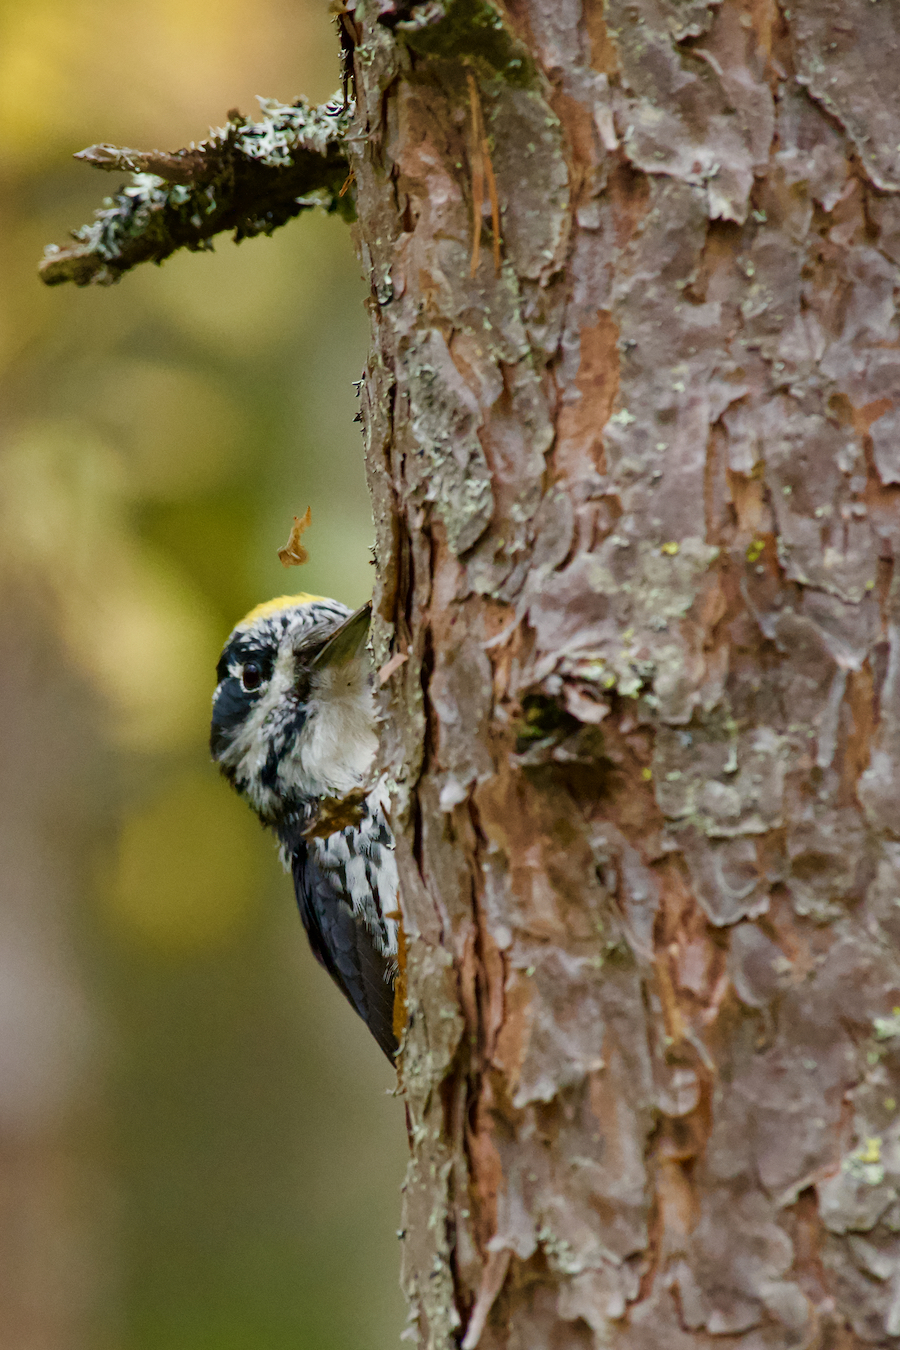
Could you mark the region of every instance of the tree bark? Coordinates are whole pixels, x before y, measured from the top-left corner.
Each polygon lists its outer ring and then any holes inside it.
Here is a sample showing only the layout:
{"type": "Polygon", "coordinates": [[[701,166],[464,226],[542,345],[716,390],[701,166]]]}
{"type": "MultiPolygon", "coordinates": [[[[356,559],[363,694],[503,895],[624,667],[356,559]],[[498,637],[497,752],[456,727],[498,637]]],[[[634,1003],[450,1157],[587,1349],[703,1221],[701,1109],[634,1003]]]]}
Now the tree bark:
{"type": "Polygon", "coordinates": [[[504,13],[476,0],[422,4],[358,0],[341,16],[357,88],[357,134],[351,142],[362,266],[371,280],[372,351],[363,394],[367,455],[377,520],[376,655],[383,665],[384,765],[393,780],[407,955],[407,1023],[401,1071],[411,1122],[402,1275],[421,1347],[814,1348],[897,1345],[900,1340],[900,704],[900,585],[893,564],[900,533],[900,348],[895,303],[900,257],[900,12],[892,0],[796,0],[788,11],[763,0],[512,0],[504,13]]]}

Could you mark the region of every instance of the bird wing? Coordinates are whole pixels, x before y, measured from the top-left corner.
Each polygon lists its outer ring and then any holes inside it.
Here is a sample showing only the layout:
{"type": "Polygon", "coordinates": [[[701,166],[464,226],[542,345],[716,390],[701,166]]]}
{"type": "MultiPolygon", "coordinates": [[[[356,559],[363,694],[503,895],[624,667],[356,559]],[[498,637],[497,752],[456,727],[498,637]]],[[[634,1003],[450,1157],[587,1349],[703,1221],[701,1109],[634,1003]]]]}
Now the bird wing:
{"type": "Polygon", "coordinates": [[[376,942],[375,935],[354,909],[343,868],[322,866],[304,841],[292,849],[292,873],[300,914],[313,952],[364,1021],[388,1058],[393,1061],[398,1045],[393,1029],[393,998],[394,965],[376,942]]]}

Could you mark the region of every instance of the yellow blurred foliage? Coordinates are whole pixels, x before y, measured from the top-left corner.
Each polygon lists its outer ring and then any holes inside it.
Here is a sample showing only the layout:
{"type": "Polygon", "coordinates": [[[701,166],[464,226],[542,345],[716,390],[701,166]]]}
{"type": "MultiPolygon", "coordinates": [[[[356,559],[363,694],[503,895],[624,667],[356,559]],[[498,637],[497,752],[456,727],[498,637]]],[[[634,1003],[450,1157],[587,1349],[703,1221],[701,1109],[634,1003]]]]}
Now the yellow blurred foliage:
{"type": "Polygon", "coordinates": [[[140,292],[142,301],[185,337],[229,356],[260,349],[288,330],[297,317],[322,301],[333,279],[333,269],[347,264],[346,227],[317,211],[304,214],[298,223],[272,236],[243,241],[238,247],[226,236],[215,239],[215,254],[177,254],[160,269],[144,268],[128,279],[128,284],[140,292]],[[291,287],[285,287],[285,271],[290,267],[291,287]]]}
{"type": "Polygon", "coordinates": [[[108,580],[92,602],[85,595],[81,605],[69,605],[62,628],[75,657],[109,699],[114,718],[112,739],[123,748],[159,752],[191,741],[205,743],[209,719],[211,670],[216,658],[218,645],[215,627],[203,602],[161,559],[152,561],[147,556],[130,558],[127,571],[108,580]]]}
{"type": "Polygon", "coordinates": [[[108,429],[111,443],[117,447],[129,492],[145,498],[177,499],[210,489],[228,476],[236,457],[243,412],[220,383],[194,370],[181,369],[173,364],[138,359],[110,360],[97,382],[97,419],[108,429]]]}
{"type": "Polygon", "coordinates": [[[333,93],[338,81],[336,50],[313,0],[262,3],[250,9],[238,0],[117,0],[28,0],[27,4],[8,0],[0,4],[0,163],[15,165],[71,149],[72,137],[134,141],[143,128],[143,141],[202,139],[210,125],[221,125],[230,107],[255,112],[254,95],[271,93],[288,100],[301,91],[319,101],[333,93]]]}
{"type": "Polygon", "coordinates": [[[272,845],[245,807],[215,778],[192,771],[174,776],[159,794],[126,820],[121,832],[113,877],[105,898],[111,920],[118,929],[165,953],[190,955],[216,944],[237,932],[258,901],[262,882],[271,867],[272,845]]]}
{"type": "Polygon", "coordinates": [[[78,422],[34,420],[22,426],[0,462],[0,557],[6,569],[32,581],[39,577],[56,602],[59,627],[72,657],[108,699],[112,716],[110,739],[129,748],[158,751],[205,737],[213,669],[221,636],[205,598],[163,558],[152,553],[129,533],[123,503],[127,476],[116,453],[78,422]]]}
{"type": "Polygon", "coordinates": [[[59,118],[71,92],[66,86],[65,53],[84,38],[79,35],[77,7],[61,5],[50,0],[36,0],[26,5],[11,3],[7,0],[0,11],[0,142],[5,148],[5,158],[42,151],[55,131],[60,131],[59,118]]]}

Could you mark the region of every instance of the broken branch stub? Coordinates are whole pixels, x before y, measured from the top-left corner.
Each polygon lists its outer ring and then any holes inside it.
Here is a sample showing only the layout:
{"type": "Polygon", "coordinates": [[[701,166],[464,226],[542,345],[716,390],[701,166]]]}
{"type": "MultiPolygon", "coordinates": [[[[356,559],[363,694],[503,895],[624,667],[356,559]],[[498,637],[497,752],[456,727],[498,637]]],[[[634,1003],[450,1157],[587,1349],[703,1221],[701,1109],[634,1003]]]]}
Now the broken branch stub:
{"type": "Polygon", "coordinates": [[[255,123],[232,111],[224,128],[216,129],[208,140],[174,152],[142,151],[99,144],[74,156],[100,169],[131,172],[133,179],[97,211],[93,222],[73,232],[74,244],[48,247],[39,269],[42,280],[50,286],[72,281],[77,285],[110,284],[140,262],[161,262],[182,247],[194,251],[211,249],[214,234],[233,230],[235,241],[272,231],[314,204],[352,219],[354,208],[352,194],[340,194],[347,180],[346,138],[354,110],[338,99],[316,108],[302,99],[289,106],[260,98],[263,118],[255,123]]]}

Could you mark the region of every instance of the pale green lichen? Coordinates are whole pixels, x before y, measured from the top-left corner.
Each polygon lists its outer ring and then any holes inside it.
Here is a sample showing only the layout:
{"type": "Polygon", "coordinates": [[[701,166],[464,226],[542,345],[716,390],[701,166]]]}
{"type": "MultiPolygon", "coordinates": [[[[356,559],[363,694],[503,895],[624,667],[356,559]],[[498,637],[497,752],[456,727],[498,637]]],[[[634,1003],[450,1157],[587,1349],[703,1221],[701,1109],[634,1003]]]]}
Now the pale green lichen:
{"type": "Polygon", "coordinates": [[[693,827],[712,838],[727,839],[743,835],[762,834],[780,825],[784,777],[791,742],[762,727],[740,734],[732,718],[709,713],[685,729],[665,727],[658,732],[654,753],[654,777],[658,804],[671,823],[693,827]]]}
{"type": "Polygon", "coordinates": [[[458,554],[471,547],[488,526],[494,508],[490,472],[477,432],[480,421],[479,410],[453,364],[445,339],[435,330],[423,334],[411,348],[407,365],[407,388],[410,408],[409,426],[418,449],[407,457],[407,478],[435,507],[447,533],[448,544],[458,554]]]}
{"type": "Polygon", "coordinates": [[[880,1041],[885,1041],[900,1037],[900,1006],[892,1009],[892,1016],[884,1018],[880,1017],[873,1018],[873,1029],[875,1038],[880,1041]]]}
{"type": "Polygon", "coordinates": [[[626,644],[612,642],[562,656],[557,668],[564,677],[595,683],[605,691],[633,699],[642,698],[649,709],[680,721],[690,720],[682,713],[684,650],[669,632],[669,624],[683,617],[693,604],[699,579],[719,555],[719,549],[694,536],[662,545],[610,534],[601,553],[591,555],[587,563],[587,581],[593,591],[608,598],[626,597],[631,621],[622,636],[626,644]],[[609,556],[610,549],[629,549],[633,555],[633,564],[624,576],[614,559],[609,556]]]}
{"type": "Polygon", "coordinates": [[[73,232],[74,244],[63,247],[48,245],[40,271],[44,283],[109,284],[140,261],[161,261],[182,246],[193,251],[211,249],[211,236],[223,230],[234,230],[236,240],[270,232],[314,204],[352,217],[352,196],[340,194],[348,177],[344,142],[353,112],[339,98],[317,109],[302,99],[291,106],[260,98],[263,118],[252,123],[236,115],[222,128],[215,129],[207,141],[172,154],[120,151],[108,146],[93,147],[80,157],[102,168],[134,169],[130,181],[115,196],[107,197],[92,223],[73,232]]]}
{"type": "Polygon", "coordinates": [[[856,1149],[842,1161],[842,1170],[854,1179],[872,1187],[881,1185],[885,1176],[885,1167],[881,1160],[882,1140],[877,1135],[865,1138],[856,1149]]]}
{"type": "Polygon", "coordinates": [[[538,1240],[545,1253],[551,1267],[563,1274],[574,1275],[580,1274],[586,1268],[583,1258],[577,1255],[571,1243],[555,1234],[547,1224],[543,1224],[538,1230],[537,1235],[538,1240]]]}
{"type": "Polygon", "coordinates": [[[508,28],[499,9],[485,0],[431,0],[416,7],[410,17],[396,24],[396,31],[412,49],[424,55],[481,66],[513,86],[526,87],[535,83],[538,77],[534,61],[528,50],[508,28]]]}
{"type": "MultiPolygon", "coordinates": [[[[249,158],[259,160],[270,167],[284,167],[292,164],[298,148],[326,156],[336,140],[342,140],[349,132],[354,108],[337,97],[321,107],[312,107],[304,99],[288,106],[275,99],[258,97],[263,117],[261,121],[247,123],[236,138],[236,149],[249,158]]],[[[223,130],[217,134],[224,137],[228,132],[223,130]]]]}

